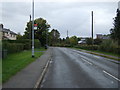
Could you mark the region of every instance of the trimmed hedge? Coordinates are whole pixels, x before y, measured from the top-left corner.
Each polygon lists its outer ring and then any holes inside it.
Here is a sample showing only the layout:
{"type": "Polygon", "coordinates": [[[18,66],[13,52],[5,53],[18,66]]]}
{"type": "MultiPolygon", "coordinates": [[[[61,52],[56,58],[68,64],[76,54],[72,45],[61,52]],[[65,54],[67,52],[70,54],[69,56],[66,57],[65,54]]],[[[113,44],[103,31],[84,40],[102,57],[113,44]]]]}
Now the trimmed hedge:
{"type": "Polygon", "coordinates": [[[13,53],[19,52],[24,50],[24,44],[16,43],[3,43],[3,51],[4,49],[8,51],[8,54],[13,53]]]}
{"type": "MultiPolygon", "coordinates": [[[[7,50],[8,52],[8,54],[13,53],[19,52],[24,50],[28,50],[31,49],[32,46],[31,45],[32,41],[28,39],[23,39],[25,40],[3,40],[2,43],[3,48],[2,46],[3,50],[7,50]]],[[[40,48],[41,46],[40,42],[38,42],[40,41],[35,39],[34,42],[35,48],[40,48]]]]}
{"type": "Polygon", "coordinates": [[[78,45],[74,47],[77,48],[89,50],[98,50],[99,46],[97,45],[92,45],[94,46],[90,45],[78,45]]]}
{"type": "MultiPolygon", "coordinates": [[[[41,44],[38,39],[36,39],[34,40],[35,48],[40,48],[41,46],[41,44]]],[[[31,41],[31,43],[32,43],[32,42],[31,41]]]]}

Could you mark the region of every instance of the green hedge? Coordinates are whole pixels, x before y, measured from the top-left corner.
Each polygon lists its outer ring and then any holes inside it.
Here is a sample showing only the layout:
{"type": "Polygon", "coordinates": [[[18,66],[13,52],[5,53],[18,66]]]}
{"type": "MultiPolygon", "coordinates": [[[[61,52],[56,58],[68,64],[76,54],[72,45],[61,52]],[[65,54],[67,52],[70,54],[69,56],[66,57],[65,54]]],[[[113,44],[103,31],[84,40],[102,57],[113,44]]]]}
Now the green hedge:
{"type": "Polygon", "coordinates": [[[96,50],[106,52],[110,52],[115,54],[119,54],[120,52],[120,46],[118,46],[118,43],[111,40],[104,40],[101,45],[92,45],[94,46],[90,45],[80,45],[74,46],[74,47],[87,50],[96,50]]]}
{"type": "MultiPolygon", "coordinates": [[[[4,49],[8,51],[8,54],[12,53],[21,52],[19,51],[27,50],[31,49],[32,46],[31,45],[32,41],[28,39],[25,39],[21,40],[3,40],[2,43],[3,48],[2,46],[3,50],[4,50],[4,49]]],[[[41,46],[40,42],[38,41],[40,40],[35,39],[34,42],[35,48],[40,48],[41,46]]]]}
{"type": "MultiPolygon", "coordinates": [[[[23,45],[23,50],[29,50],[31,47],[31,41],[27,39],[23,39],[25,40],[3,40],[2,42],[4,47],[4,43],[13,44],[14,45],[15,43],[17,47],[20,43],[21,44],[23,45]]],[[[10,47],[11,47],[11,46],[10,45],[10,47]]]]}
{"type": "Polygon", "coordinates": [[[13,53],[19,52],[24,50],[24,44],[16,43],[3,43],[3,47],[2,45],[4,51],[4,49],[8,51],[7,52],[8,54],[13,53]]]}
{"type": "Polygon", "coordinates": [[[77,48],[89,50],[98,50],[99,46],[97,45],[92,45],[94,46],[90,45],[78,45],[74,47],[77,48]]]}
{"type": "Polygon", "coordinates": [[[41,44],[38,39],[36,39],[34,40],[35,48],[40,48],[41,46],[41,44]]]}
{"type": "Polygon", "coordinates": [[[116,54],[120,53],[120,46],[118,46],[118,43],[111,40],[104,40],[102,44],[100,45],[98,50],[108,52],[116,53],[116,54]]]}

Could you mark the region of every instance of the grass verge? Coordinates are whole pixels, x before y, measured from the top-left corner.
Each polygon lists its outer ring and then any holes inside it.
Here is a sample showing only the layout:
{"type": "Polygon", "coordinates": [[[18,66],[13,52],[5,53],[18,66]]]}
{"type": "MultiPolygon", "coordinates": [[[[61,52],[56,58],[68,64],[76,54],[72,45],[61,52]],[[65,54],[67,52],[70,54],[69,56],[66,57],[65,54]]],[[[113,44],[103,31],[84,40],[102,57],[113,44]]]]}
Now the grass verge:
{"type": "MultiPolygon", "coordinates": [[[[31,56],[31,50],[27,50],[29,51],[24,51],[17,53],[8,55],[5,59],[2,60],[2,81],[3,83],[7,81],[8,79],[14,75],[19,71],[24,68],[29,64],[34,61],[41,56],[44,52],[35,52],[35,56],[33,59],[31,56]]],[[[42,48],[40,49],[35,49],[35,51],[44,51],[46,50],[42,48]]]]}
{"type": "Polygon", "coordinates": [[[88,53],[100,56],[105,57],[110,59],[114,59],[115,60],[120,61],[120,59],[118,58],[116,58],[108,56],[107,55],[115,56],[116,57],[120,57],[120,55],[119,54],[115,54],[110,52],[104,52],[96,50],[90,50],[77,48],[72,48],[74,49],[81,50],[92,51],[90,52],[86,52],[88,53]],[[103,55],[102,56],[102,54],[103,54],[103,55]]]}

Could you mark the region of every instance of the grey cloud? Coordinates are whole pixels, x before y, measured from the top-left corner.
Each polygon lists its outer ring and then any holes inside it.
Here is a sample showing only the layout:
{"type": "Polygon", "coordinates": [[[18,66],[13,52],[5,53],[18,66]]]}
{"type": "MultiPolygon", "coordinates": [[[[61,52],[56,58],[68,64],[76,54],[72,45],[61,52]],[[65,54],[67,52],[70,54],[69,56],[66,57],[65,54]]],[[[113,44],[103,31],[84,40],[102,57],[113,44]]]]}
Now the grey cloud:
{"type": "MultiPolygon", "coordinates": [[[[47,20],[50,25],[51,25],[51,29],[53,28],[58,29],[61,34],[61,37],[66,37],[66,31],[69,30],[69,36],[75,35],[80,36],[90,36],[91,34],[90,29],[91,31],[91,12],[93,9],[95,16],[94,14],[95,22],[95,27],[94,25],[95,30],[94,37],[96,33],[100,33],[107,34],[109,33],[109,30],[112,26],[112,22],[113,22],[112,18],[115,16],[117,7],[117,3],[115,2],[102,2],[104,3],[96,2],[83,2],[85,3],[80,2],[76,3],[72,2],[62,3],[54,2],[35,2],[35,18],[41,17],[47,20]]],[[[13,3],[4,3],[3,6],[3,17],[5,21],[4,23],[6,26],[7,27],[16,30],[16,32],[21,32],[21,33],[25,32],[23,31],[25,27],[26,23],[29,19],[29,15],[31,14],[31,3],[23,3],[15,2],[13,3]],[[17,24],[15,27],[15,23],[17,24]]]]}

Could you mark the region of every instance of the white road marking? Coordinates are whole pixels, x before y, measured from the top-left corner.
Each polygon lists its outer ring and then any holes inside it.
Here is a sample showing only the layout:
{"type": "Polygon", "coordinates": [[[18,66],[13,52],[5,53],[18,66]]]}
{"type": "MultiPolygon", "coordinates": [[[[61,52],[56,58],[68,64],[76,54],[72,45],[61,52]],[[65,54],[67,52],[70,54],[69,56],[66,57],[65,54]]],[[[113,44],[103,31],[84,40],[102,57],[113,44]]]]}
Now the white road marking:
{"type": "Polygon", "coordinates": [[[120,81],[120,79],[119,79],[107,72],[103,70],[103,72],[110,76],[118,81],[120,81]]]}
{"type": "Polygon", "coordinates": [[[91,65],[93,64],[88,61],[82,58],[82,60],[90,64],[91,65]]]}
{"type": "Polygon", "coordinates": [[[99,58],[101,58],[99,56],[95,56],[95,55],[92,57],[99,58]]]}

